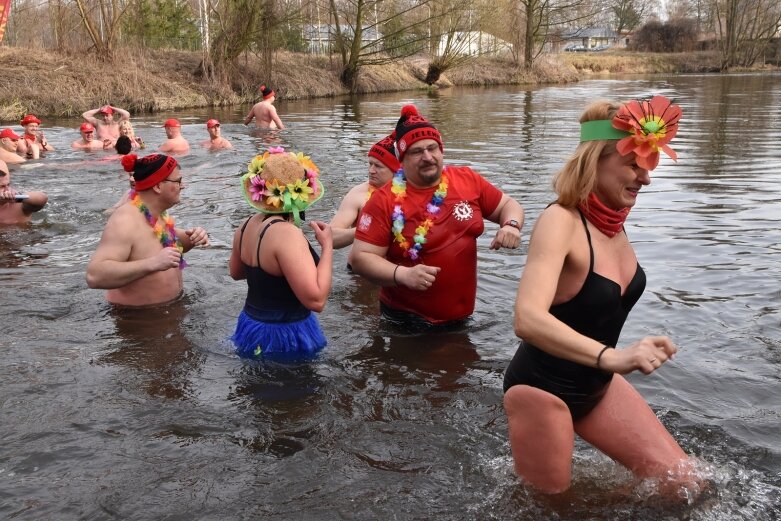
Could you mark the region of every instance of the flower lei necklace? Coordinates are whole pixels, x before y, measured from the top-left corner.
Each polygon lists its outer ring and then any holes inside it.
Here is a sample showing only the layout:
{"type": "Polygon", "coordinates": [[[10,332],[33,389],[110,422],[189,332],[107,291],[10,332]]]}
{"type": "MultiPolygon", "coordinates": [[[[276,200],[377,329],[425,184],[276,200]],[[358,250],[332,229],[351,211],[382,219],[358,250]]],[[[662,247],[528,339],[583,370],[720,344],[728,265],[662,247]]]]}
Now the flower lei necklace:
{"type": "Polygon", "coordinates": [[[405,218],[403,208],[403,203],[406,196],[406,179],[402,168],[393,177],[391,190],[395,197],[395,204],[392,216],[392,230],[396,241],[404,251],[404,255],[413,260],[418,260],[423,246],[426,242],[426,237],[433,226],[433,222],[440,210],[448,192],[448,179],[443,170],[439,185],[426,207],[425,217],[422,223],[416,227],[412,245],[402,234],[405,223],[405,218]]]}
{"type": "MultiPolygon", "coordinates": [[[[176,235],[174,224],[174,220],[165,210],[160,214],[159,218],[153,216],[147,206],[142,202],[138,193],[133,190],[130,202],[143,214],[163,247],[174,247],[181,253],[183,253],[183,247],[176,235]]],[[[181,257],[179,267],[180,270],[185,268],[187,264],[183,257],[181,257]]]]}

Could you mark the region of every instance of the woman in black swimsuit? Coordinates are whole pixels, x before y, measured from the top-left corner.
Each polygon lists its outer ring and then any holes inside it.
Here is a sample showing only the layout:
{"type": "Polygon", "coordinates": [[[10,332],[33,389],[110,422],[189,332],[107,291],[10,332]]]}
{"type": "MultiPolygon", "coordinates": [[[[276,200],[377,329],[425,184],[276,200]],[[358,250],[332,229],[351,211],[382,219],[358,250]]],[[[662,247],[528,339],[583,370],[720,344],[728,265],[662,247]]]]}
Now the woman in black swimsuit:
{"type": "Polygon", "coordinates": [[[677,348],[667,336],[648,336],[621,349],[615,349],[624,321],[645,288],[645,277],[622,225],[642,188],[651,182],[649,173],[658,163],[660,149],[675,157],[667,143],[675,135],[681,110],[661,96],[650,100],[619,105],[604,101],[590,105],[581,117],[581,143],[553,183],[559,199],[541,214],[531,236],[527,262],[520,282],[515,307],[515,331],[522,341],[505,375],[504,402],[516,472],[537,489],[549,493],[560,493],[569,487],[575,433],[641,477],[663,477],[676,470],[684,473],[688,458],[635,389],[621,375],[637,370],[650,375],[676,353],[677,348]]]}

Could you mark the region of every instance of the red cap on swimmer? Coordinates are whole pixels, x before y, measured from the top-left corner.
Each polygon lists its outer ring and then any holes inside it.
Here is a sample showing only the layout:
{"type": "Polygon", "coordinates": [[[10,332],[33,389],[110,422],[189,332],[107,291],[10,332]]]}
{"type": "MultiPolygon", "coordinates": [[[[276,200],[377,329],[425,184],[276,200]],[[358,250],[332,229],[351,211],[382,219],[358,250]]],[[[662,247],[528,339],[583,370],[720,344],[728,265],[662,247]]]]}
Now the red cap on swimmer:
{"type": "Polygon", "coordinates": [[[181,126],[180,122],[176,119],[172,118],[165,121],[163,126],[166,127],[181,127],[181,126]]]}
{"type": "Polygon", "coordinates": [[[174,169],[178,166],[178,162],[173,157],[162,154],[154,154],[139,158],[134,154],[127,154],[121,160],[121,164],[126,172],[133,172],[133,178],[135,181],[135,189],[138,191],[148,190],[168,177],[174,169]]]}
{"type": "Polygon", "coordinates": [[[14,133],[12,129],[7,128],[0,131],[0,139],[5,138],[9,138],[13,140],[19,140],[20,138],[21,137],[14,133]]]}
{"type": "Polygon", "coordinates": [[[95,130],[94,126],[88,122],[84,122],[80,127],[80,131],[83,132],[94,132],[95,130]]]}
{"type": "Polygon", "coordinates": [[[101,107],[98,112],[103,114],[112,115],[113,115],[114,111],[110,105],[106,105],[106,106],[101,107]]]}
{"type": "Polygon", "coordinates": [[[206,124],[207,129],[209,129],[216,126],[220,126],[220,122],[216,119],[209,119],[206,124]]]}
{"type": "Polygon", "coordinates": [[[21,126],[25,126],[32,123],[41,124],[41,120],[36,117],[35,115],[31,114],[26,114],[20,123],[21,126]]]}
{"type": "Polygon", "coordinates": [[[430,122],[420,115],[414,105],[405,105],[402,109],[401,116],[396,125],[396,154],[401,162],[407,150],[413,143],[427,138],[438,142],[440,150],[444,151],[441,135],[437,129],[430,122]]]}

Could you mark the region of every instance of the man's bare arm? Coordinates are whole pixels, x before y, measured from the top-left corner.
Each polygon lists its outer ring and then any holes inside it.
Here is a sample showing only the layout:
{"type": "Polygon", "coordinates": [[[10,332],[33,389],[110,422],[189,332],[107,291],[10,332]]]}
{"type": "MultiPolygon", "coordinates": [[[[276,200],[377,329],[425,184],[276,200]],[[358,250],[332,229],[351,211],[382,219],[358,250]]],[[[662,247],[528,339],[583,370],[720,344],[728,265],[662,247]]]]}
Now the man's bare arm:
{"type": "Polygon", "coordinates": [[[126,225],[122,221],[123,217],[119,210],[110,217],[104,230],[100,242],[87,267],[86,279],[89,287],[95,289],[114,289],[123,287],[141,278],[157,271],[164,271],[178,266],[181,255],[177,249],[171,247],[162,249],[159,253],[151,257],[132,261],[128,260],[130,256],[133,238],[126,225]]]}
{"type": "Polygon", "coordinates": [[[88,122],[94,125],[96,125],[100,122],[95,118],[95,114],[97,114],[100,109],[100,108],[96,109],[95,109],[87,111],[82,114],[83,119],[88,122]]]}

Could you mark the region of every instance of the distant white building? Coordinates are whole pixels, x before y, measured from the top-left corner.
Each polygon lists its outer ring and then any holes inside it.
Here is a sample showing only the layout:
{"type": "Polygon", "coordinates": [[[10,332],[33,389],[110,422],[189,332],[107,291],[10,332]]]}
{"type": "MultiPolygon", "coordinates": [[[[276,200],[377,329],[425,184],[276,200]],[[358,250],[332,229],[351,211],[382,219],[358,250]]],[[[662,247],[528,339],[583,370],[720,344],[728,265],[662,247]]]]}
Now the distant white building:
{"type": "MultiPolygon", "coordinates": [[[[512,44],[491,34],[480,31],[458,31],[452,34],[450,44],[450,52],[459,55],[476,55],[489,54],[512,53],[512,44]]],[[[447,51],[448,43],[448,34],[441,36],[437,52],[441,56],[447,51]]]]}
{"type": "MultiPolygon", "coordinates": [[[[336,37],[336,26],[332,24],[306,24],[303,29],[303,37],[307,44],[309,52],[315,54],[326,54],[333,51],[333,47],[336,37]]],[[[362,46],[371,46],[372,42],[376,42],[382,37],[376,27],[364,27],[361,33],[362,46]]],[[[347,23],[340,27],[343,37],[351,40],[353,37],[353,30],[347,23]]]]}

